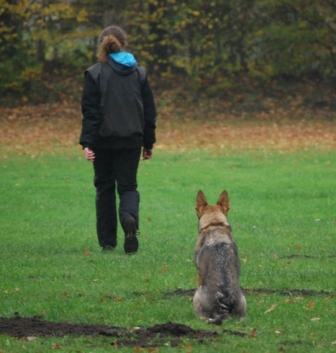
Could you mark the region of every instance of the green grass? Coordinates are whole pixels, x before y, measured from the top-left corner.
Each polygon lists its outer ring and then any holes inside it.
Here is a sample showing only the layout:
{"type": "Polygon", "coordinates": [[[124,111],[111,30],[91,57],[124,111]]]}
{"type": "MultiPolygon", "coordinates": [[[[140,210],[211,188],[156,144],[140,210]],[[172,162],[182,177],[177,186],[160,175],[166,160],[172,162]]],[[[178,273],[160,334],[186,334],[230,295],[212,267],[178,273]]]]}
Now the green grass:
{"type": "MultiPolygon", "coordinates": [[[[117,326],[148,326],[169,321],[182,323],[197,329],[222,331],[226,329],[248,333],[249,338],[223,334],[203,345],[188,339],[179,348],[159,347],[160,352],[250,352],[336,352],[336,313],[335,309],[336,263],[336,219],[335,154],[309,151],[283,155],[262,152],[227,154],[198,153],[194,152],[166,153],[157,151],[151,161],[141,161],[138,180],[141,197],[141,224],[140,249],[136,256],[126,256],[123,251],[121,230],[119,245],[113,253],[103,254],[98,246],[95,231],[94,191],[92,165],[82,159],[82,155],[45,155],[34,158],[10,155],[2,159],[0,176],[1,214],[0,240],[1,246],[0,291],[0,317],[12,317],[16,311],[22,316],[42,315],[45,320],[57,322],[66,321],[76,323],[99,323],[117,326]],[[193,262],[193,250],[197,235],[197,219],[194,209],[196,193],[201,188],[210,203],[215,203],[222,190],[228,189],[231,205],[229,218],[238,247],[241,261],[241,287],[251,289],[295,290],[300,289],[331,292],[328,294],[283,296],[278,293],[251,293],[247,295],[248,315],[244,320],[231,320],[218,327],[210,326],[194,316],[191,298],[187,296],[166,296],[178,288],[189,289],[196,288],[196,273],[193,262]]],[[[41,352],[54,351],[53,344],[59,343],[63,352],[102,352],[116,349],[109,345],[113,338],[90,338],[86,337],[40,338],[29,342],[0,335],[0,352],[41,352]]],[[[135,348],[118,348],[119,352],[133,352],[135,348]]]]}

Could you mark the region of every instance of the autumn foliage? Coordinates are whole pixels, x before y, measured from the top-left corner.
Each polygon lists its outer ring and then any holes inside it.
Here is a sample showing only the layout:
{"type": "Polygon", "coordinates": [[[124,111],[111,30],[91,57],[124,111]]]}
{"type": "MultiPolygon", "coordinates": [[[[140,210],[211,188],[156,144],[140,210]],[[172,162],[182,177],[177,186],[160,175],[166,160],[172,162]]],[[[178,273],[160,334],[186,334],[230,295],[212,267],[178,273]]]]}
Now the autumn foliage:
{"type": "Polygon", "coordinates": [[[336,6],[333,0],[240,0],[187,1],[167,0],[130,0],[109,2],[105,0],[57,1],[0,0],[0,62],[1,92],[3,97],[19,97],[31,103],[48,102],[63,99],[62,95],[77,98],[76,82],[81,81],[83,69],[95,62],[97,36],[104,27],[111,24],[121,25],[129,33],[129,48],[136,56],[140,63],[147,67],[150,75],[176,86],[182,82],[187,89],[205,92],[209,95],[224,95],[233,90],[250,89],[289,80],[290,84],[317,79],[327,81],[335,77],[336,61],[336,6]]]}

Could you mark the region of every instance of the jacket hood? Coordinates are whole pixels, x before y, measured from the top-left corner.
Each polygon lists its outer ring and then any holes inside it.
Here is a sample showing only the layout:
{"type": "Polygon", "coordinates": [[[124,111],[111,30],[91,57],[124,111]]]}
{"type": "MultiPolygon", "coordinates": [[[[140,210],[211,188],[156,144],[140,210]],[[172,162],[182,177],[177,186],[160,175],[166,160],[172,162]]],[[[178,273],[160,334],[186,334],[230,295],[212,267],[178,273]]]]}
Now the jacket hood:
{"type": "Polygon", "coordinates": [[[133,54],[125,52],[119,52],[115,53],[109,54],[107,63],[119,74],[125,76],[130,74],[134,72],[138,64],[133,54]]]}

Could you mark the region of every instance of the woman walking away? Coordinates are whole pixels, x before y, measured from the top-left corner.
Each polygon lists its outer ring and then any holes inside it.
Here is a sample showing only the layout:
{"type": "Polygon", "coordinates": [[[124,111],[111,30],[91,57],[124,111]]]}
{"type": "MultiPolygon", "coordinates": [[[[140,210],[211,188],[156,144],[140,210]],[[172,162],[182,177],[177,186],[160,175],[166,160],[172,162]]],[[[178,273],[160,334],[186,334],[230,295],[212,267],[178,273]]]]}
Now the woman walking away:
{"type": "Polygon", "coordinates": [[[117,218],[116,189],[119,196],[119,219],[125,235],[124,249],[127,254],[137,253],[138,245],[137,232],[139,228],[139,207],[140,197],[137,188],[137,174],[139,161],[142,149],[143,160],[150,159],[155,141],[156,115],[156,109],[151,89],[147,79],[146,70],[139,65],[132,54],[124,51],[127,44],[125,32],[119,27],[111,26],[104,29],[99,38],[98,63],[86,69],[81,103],[83,116],[80,143],[83,147],[86,160],[93,162],[94,170],[94,183],[96,190],[96,213],[98,241],[103,250],[113,250],[117,245],[117,218]]]}

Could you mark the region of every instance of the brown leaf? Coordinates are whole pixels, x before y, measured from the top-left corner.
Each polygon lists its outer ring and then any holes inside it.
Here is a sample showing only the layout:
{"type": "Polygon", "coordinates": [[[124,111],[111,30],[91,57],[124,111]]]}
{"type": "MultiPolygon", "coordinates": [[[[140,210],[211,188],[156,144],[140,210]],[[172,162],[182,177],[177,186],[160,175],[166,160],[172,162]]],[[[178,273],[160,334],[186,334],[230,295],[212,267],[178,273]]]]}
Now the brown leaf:
{"type": "Polygon", "coordinates": [[[62,296],[68,296],[68,292],[64,292],[63,291],[62,296]]]}
{"type": "Polygon", "coordinates": [[[295,247],[298,249],[301,249],[302,248],[301,245],[297,244],[295,247]]]}
{"type": "Polygon", "coordinates": [[[253,337],[253,338],[257,337],[257,330],[256,329],[252,329],[249,334],[249,337],[253,337]]]}
{"type": "Polygon", "coordinates": [[[56,343],[55,342],[52,346],[53,349],[61,349],[62,347],[60,344],[56,343]]]}
{"type": "Polygon", "coordinates": [[[265,314],[270,312],[274,310],[275,309],[275,305],[272,305],[269,309],[265,311],[265,314]]]}
{"type": "Polygon", "coordinates": [[[314,302],[310,301],[309,301],[307,305],[309,308],[314,308],[315,304],[314,302]]]}
{"type": "Polygon", "coordinates": [[[90,254],[90,251],[87,249],[84,250],[84,255],[87,256],[90,254]]]}
{"type": "Polygon", "coordinates": [[[279,352],[283,352],[281,353],[285,352],[285,349],[282,347],[280,347],[279,350],[279,352]]]}

